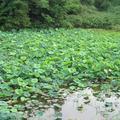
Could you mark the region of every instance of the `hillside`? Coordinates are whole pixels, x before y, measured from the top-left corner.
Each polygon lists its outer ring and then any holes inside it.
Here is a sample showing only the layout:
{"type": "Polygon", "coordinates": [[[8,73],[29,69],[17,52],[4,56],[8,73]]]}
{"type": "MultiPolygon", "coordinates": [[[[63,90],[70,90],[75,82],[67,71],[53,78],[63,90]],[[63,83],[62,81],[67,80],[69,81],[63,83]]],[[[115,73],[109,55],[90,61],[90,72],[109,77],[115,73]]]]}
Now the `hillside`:
{"type": "Polygon", "coordinates": [[[0,29],[3,30],[19,29],[26,28],[46,28],[50,27],[55,28],[63,27],[70,28],[76,27],[91,28],[112,28],[119,29],[120,25],[120,1],[118,0],[29,0],[23,1],[25,0],[13,0],[11,1],[7,0],[0,0],[0,29]]]}

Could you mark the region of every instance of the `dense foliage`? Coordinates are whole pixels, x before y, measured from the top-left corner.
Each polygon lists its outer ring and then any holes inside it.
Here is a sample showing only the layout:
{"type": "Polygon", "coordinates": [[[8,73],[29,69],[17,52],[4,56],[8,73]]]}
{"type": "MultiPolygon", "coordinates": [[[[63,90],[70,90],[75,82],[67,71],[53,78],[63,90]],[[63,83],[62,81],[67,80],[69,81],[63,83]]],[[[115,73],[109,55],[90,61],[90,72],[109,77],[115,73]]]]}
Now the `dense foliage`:
{"type": "MultiPolygon", "coordinates": [[[[17,112],[20,108],[19,103],[29,100],[32,100],[32,96],[34,96],[34,100],[38,96],[40,97],[42,93],[45,93],[53,98],[57,95],[58,90],[63,87],[70,87],[71,90],[77,87],[85,87],[89,82],[100,83],[104,83],[110,82],[113,86],[114,90],[120,89],[120,33],[118,32],[99,30],[100,31],[95,30],[91,30],[75,29],[71,30],[59,29],[53,30],[49,30],[35,31],[27,30],[21,31],[16,33],[16,32],[10,33],[12,32],[0,32],[0,110],[10,112],[8,111],[17,112]],[[13,103],[14,107],[8,107],[13,103]]],[[[111,87],[109,84],[102,87],[111,87]]]]}
{"type": "Polygon", "coordinates": [[[4,29],[8,30],[13,28],[18,29],[28,27],[39,27],[37,28],[46,27],[98,27],[103,28],[103,26],[110,28],[112,26],[117,25],[116,20],[117,19],[118,21],[120,14],[120,13],[116,15],[115,13],[119,11],[120,11],[120,9],[119,9],[114,12],[107,12],[108,9],[113,9],[112,7],[118,6],[120,4],[119,0],[71,0],[11,0],[13,1],[7,0],[0,0],[0,29],[4,29]],[[94,15],[93,19],[90,17],[94,15]],[[116,16],[115,20],[114,16],[116,16]],[[103,13],[105,12],[106,14],[103,13]],[[112,19],[112,24],[111,22],[112,19]]]}

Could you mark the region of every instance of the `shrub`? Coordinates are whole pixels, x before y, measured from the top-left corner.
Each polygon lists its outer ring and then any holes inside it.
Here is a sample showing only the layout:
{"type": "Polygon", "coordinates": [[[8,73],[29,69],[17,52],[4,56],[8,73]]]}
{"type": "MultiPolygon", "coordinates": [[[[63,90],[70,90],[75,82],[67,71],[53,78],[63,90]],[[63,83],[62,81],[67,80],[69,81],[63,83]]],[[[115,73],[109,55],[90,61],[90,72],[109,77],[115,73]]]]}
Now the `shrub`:
{"type": "Polygon", "coordinates": [[[110,6],[111,4],[109,0],[95,0],[95,6],[100,10],[107,10],[110,6]]]}
{"type": "Polygon", "coordinates": [[[80,0],[81,2],[81,3],[90,5],[94,5],[94,0],[80,0]]]}
{"type": "Polygon", "coordinates": [[[99,12],[89,11],[86,11],[88,12],[84,12],[84,14],[78,15],[72,15],[68,16],[67,21],[69,21],[72,25],[72,26],[76,27],[91,28],[103,28],[107,29],[112,27],[113,23],[114,23],[116,22],[117,24],[117,19],[113,18],[110,18],[112,17],[108,14],[99,12]],[[94,14],[92,13],[94,12],[94,14]]]}
{"type": "Polygon", "coordinates": [[[68,15],[69,13],[69,15],[72,14],[79,14],[81,11],[81,5],[79,0],[68,0],[65,5],[65,9],[68,15]]]}

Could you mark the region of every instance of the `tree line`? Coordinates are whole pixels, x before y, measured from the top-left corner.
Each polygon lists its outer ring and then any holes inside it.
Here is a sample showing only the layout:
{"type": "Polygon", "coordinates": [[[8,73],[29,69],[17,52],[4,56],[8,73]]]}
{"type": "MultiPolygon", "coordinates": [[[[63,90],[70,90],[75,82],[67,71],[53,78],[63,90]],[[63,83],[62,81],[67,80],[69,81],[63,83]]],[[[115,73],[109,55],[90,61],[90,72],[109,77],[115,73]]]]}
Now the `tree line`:
{"type": "Polygon", "coordinates": [[[107,10],[113,0],[0,0],[0,29],[12,29],[12,28],[16,29],[30,27],[39,27],[37,28],[44,27],[61,27],[65,25],[63,24],[66,24],[65,19],[67,16],[72,15],[80,14],[84,5],[88,6],[92,6],[98,10],[100,11],[107,10]]]}

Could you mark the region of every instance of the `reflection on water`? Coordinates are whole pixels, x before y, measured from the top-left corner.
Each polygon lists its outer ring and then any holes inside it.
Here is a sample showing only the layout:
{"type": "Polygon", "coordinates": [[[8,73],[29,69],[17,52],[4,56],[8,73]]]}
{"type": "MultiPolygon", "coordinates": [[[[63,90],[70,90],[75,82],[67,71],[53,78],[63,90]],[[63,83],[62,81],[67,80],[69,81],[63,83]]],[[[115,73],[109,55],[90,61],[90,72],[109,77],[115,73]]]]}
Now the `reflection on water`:
{"type": "Polygon", "coordinates": [[[87,89],[80,91],[76,92],[72,94],[67,97],[64,103],[61,107],[59,105],[55,105],[47,110],[45,112],[41,117],[34,117],[28,120],[120,120],[120,98],[118,98],[115,94],[110,92],[108,93],[100,93],[97,97],[93,96],[94,91],[91,89],[87,88],[87,89]]]}

